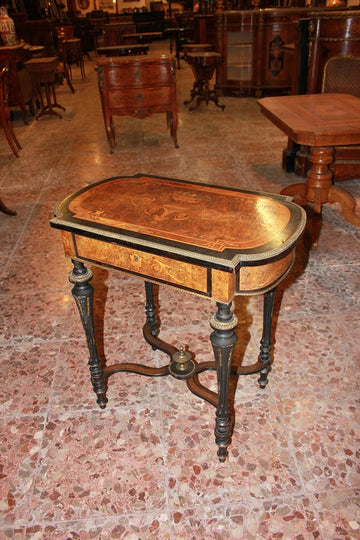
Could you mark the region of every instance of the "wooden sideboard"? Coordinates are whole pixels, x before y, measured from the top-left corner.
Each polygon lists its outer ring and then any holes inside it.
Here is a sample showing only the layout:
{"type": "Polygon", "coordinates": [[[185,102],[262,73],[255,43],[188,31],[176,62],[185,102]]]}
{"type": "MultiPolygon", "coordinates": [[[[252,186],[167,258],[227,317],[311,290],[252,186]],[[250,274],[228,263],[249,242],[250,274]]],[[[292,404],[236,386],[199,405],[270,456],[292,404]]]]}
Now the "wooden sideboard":
{"type": "MultiPolygon", "coordinates": [[[[222,56],[222,64],[217,73],[216,89],[223,94],[236,96],[249,95],[259,97],[263,94],[280,95],[284,93],[291,93],[298,76],[298,67],[296,55],[300,30],[299,25],[302,20],[311,16],[317,17],[325,12],[331,16],[337,17],[341,25],[341,10],[337,8],[281,7],[277,8],[273,7],[227,11],[220,11],[213,14],[194,14],[191,20],[194,38],[197,43],[211,43],[222,56]]],[[[359,13],[359,9],[348,9],[347,13],[354,14],[359,13]]],[[[331,48],[336,46],[334,41],[331,48]]]]}
{"type": "Polygon", "coordinates": [[[134,23],[130,21],[131,22],[121,22],[111,23],[105,24],[104,29],[104,46],[110,46],[123,45],[124,43],[123,34],[136,33],[136,28],[134,23]]]}
{"type": "Polygon", "coordinates": [[[292,49],[287,46],[294,43],[297,39],[297,21],[308,12],[303,8],[280,8],[278,9],[260,9],[236,11],[227,11],[216,13],[217,49],[223,57],[223,61],[218,71],[217,76],[216,88],[224,94],[237,96],[244,95],[254,95],[259,98],[265,92],[282,93],[291,91],[292,83],[292,66],[293,58],[292,49]]]}

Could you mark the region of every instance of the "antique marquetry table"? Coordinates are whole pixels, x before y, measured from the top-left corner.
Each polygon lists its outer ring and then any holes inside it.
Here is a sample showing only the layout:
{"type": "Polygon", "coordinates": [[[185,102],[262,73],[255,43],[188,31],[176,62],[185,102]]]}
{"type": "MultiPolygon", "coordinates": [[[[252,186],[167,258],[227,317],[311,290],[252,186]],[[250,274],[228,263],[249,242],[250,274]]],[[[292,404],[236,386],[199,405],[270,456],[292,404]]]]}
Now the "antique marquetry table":
{"type": "Polygon", "coordinates": [[[92,384],[100,407],[106,407],[106,378],[117,372],[130,372],[150,376],[172,375],[176,378],[185,380],[190,390],[216,407],[215,436],[220,462],[225,460],[230,442],[232,426],[228,395],[230,375],[260,373],[258,381],[261,387],[265,387],[270,364],[272,317],[276,285],[288,274],[293,262],[296,244],[305,226],[305,211],[287,196],[268,194],[139,174],[134,176],[112,178],[90,185],[71,195],[57,205],[51,225],[61,230],[65,254],[72,259],[73,269],[69,278],[74,285],[72,290],[86,334],[90,356],[89,363],[92,384]],[[145,340],[155,349],[165,352],[170,358],[169,364],[159,368],[128,362],[103,367],[98,353],[93,321],[93,287],[89,284],[93,274],[87,265],[98,265],[105,268],[128,272],[144,279],[146,299],[146,320],[143,331],[145,340]],[[173,287],[215,300],[218,308],[210,321],[212,331],[210,338],[214,353],[214,360],[198,363],[186,346],[177,348],[160,340],[158,318],[153,295],[153,283],[173,287]],[[237,338],[235,331],[237,320],[230,306],[235,295],[264,294],[263,330],[258,360],[251,366],[232,367],[232,357],[237,338]],[[207,370],[216,370],[218,392],[214,392],[200,383],[198,374],[207,370]]]}

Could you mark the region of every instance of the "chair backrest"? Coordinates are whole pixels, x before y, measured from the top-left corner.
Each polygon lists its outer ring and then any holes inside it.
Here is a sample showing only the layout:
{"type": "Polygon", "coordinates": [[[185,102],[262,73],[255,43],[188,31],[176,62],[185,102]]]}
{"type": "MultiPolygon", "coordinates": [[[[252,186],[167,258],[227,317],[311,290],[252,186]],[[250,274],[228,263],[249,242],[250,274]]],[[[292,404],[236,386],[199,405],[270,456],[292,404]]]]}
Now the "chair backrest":
{"type": "Polygon", "coordinates": [[[322,93],[348,93],[360,97],[360,57],[348,56],[337,56],[329,59],[325,65],[323,74],[322,87],[322,93]]]}

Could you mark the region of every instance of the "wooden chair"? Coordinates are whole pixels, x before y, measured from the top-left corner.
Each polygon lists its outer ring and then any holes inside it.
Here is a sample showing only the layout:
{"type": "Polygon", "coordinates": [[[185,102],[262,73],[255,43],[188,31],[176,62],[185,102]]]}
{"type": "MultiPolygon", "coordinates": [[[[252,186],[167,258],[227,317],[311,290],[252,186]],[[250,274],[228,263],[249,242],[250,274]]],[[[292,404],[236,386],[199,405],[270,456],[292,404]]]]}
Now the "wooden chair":
{"type": "Polygon", "coordinates": [[[3,67],[0,72],[0,105],[1,123],[7,140],[11,149],[16,157],[20,157],[18,151],[21,147],[16,137],[12,127],[10,123],[10,113],[8,105],[8,94],[7,79],[8,69],[7,67],[3,67]]]}
{"type": "Polygon", "coordinates": [[[326,64],[324,70],[322,84],[322,93],[348,93],[360,97],[360,57],[348,56],[337,56],[329,59],[326,64]]]}
{"type": "MultiPolygon", "coordinates": [[[[322,88],[322,93],[346,93],[354,95],[360,98],[360,57],[347,56],[330,58],[327,62],[324,69],[322,88]]],[[[331,169],[334,175],[334,181],[338,182],[353,179],[360,179],[360,146],[339,146],[335,148],[335,162],[331,165],[331,169]]]]}

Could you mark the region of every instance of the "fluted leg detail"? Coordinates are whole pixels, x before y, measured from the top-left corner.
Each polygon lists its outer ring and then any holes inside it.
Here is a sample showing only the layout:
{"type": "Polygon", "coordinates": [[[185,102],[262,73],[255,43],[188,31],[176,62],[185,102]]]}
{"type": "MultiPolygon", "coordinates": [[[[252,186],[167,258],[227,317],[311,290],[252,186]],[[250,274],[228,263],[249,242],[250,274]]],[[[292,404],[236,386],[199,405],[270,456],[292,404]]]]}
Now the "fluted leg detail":
{"type": "Polygon", "coordinates": [[[259,360],[264,366],[260,372],[260,376],[258,380],[259,386],[264,389],[268,382],[267,376],[270,370],[271,354],[271,331],[276,288],[275,288],[265,293],[264,297],[263,320],[263,331],[260,343],[260,349],[259,360]]]}
{"type": "Polygon", "coordinates": [[[94,330],[93,311],[93,286],[89,283],[93,276],[92,271],[81,262],[73,260],[73,270],[69,276],[69,281],[74,284],[72,291],[80,316],[85,332],[90,356],[88,364],[90,371],[90,375],[93,388],[97,396],[97,402],[101,408],[105,408],[107,403],[106,392],[105,378],[102,364],[98,354],[94,330]]]}
{"type": "Polygon", "coordinates": [[[219,448],[217,454],[221,462],[224,462],[228,454],[227,448],[230,443],[232,427],[231,416],[228,399],[229,385],[232,357],[237,340],[237,336],[234,330],[237,325],[237,318],[232,312],[228,304],[217,303],[217,311],[210,320],[210,325],[214,329],[210,337],[214,353],[217,372],[218,392],[218,403],[216,412],[215,441],[219,448]]]}

